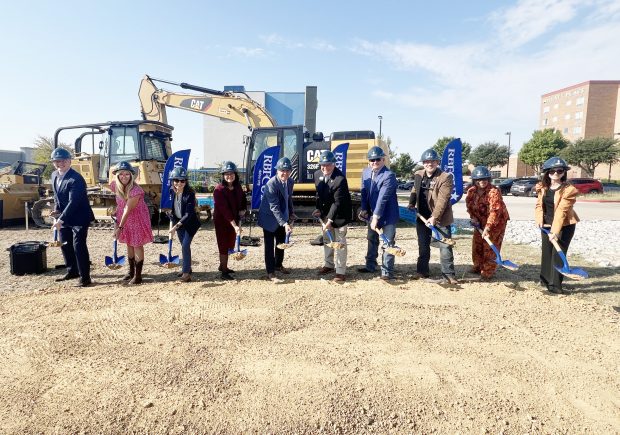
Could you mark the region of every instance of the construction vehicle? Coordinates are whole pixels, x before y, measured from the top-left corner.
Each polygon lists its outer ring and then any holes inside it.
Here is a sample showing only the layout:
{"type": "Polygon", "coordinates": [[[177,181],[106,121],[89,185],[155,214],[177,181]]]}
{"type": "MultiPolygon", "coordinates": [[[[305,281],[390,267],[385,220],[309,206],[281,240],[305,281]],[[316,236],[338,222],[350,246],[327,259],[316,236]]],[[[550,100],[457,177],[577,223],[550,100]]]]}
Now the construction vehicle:
{"type": "MultiPolygon", "coordinates": [[[[302,125],[278,126],[266,109],[243,92],[219,91],[199,86],[152,78],[147,75],[142,79],[139,92],[142,113],[144,120],[167,122],[166,108],[170,107],[182,109],[237,122],[247,125],[250,135],[243,138],[240,142],[245,148],[244,164],[246,169],[244,182],[250,191],[252,184],[252,175],[256,160],[265,149],[276,145],[280,146],[280,157],[288,157],[293,163],[292,178],[295,182],[294,191],[297,215],[304,215],[314,207],[315,190],[313,174],[319,168],[318,159],[321,151],[335,148],[340,144],[346,142],[350,143],[347,155],[347,176],[354,201],[358,203],[361,183],[361,173],[367,165],[367,153],[370,148],[378,144],[373,131],[347,131],[331,133],[331,141],[326,141],[322,133],[311,133],[302,125]],[[158,88],[155,82],[160,82],[203,93],[200,95],[172,92],[158,88]]],[[[387,155],[389,150],[384,149],[387,155]]]]}
{"type": "Polygon", "coordinates": [[[11,165],[0,168],[0,227],[16,224],[22,224],[25,220],[27,207],[37,201],[46,194],[46,188],[42,184],[42,175],[46,167],[46,164],[41,164],[21,161],[17,161],[11,165]]]}
{"type": "MultiPolygon", "coordinates": [[[[96,223],[105,226],[113,226],[110,216],[115,205],[115,196],[108,186],[112,176],[111,171],[119,161],[129,161],[138,171],[137,183],[145,192],[145,199],[152,216],[156,216],[161,197],[161,192],[164,167],[167,159],[172,154],[170,141],[173,127],[160,122],[137,120],[135,121],[109,122],[61,127],[54,133],[54,147],[58,146],[60,133],[69,130],[77,130],[79,135],[74,143],[75,155],[72,161],[72,168],[79,172],[86,180],[88,196],[96,218],[96,223]],[[83,151],[83,142],[87,137],[93,145],[90,154],[83,151]]],[[[52,223],[49,214],[54,209],[53,198],[48,196],[34,203],[31,210],[33,219],[38,226],[48,226],[52,223]]]]}

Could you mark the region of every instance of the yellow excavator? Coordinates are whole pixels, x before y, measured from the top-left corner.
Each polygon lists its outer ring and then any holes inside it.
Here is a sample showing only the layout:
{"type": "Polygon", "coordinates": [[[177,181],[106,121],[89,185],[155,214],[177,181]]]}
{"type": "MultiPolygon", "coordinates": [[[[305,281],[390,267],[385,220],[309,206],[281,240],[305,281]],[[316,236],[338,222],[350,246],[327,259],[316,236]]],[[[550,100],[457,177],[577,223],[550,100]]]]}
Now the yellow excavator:
{"type": "Polygon", "coordinates": [[[20,224],[24,222],[27,208],[46,194],[46,188],[42,183],[42,175],[47,165],[29,162],[18,161],[10,165],[0,169],[0,227],[16,224],[20,224]]]}

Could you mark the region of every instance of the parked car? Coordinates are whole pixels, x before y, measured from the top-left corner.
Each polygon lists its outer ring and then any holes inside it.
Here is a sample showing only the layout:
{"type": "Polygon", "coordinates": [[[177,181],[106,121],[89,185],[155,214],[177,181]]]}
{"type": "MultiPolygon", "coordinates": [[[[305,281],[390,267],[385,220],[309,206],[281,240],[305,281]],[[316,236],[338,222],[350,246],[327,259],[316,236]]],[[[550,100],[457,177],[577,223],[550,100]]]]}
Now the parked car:
{"type": "Polygon", "coordinates": [[[398,189],[403,190],[411,190],[414,184],[414,181],[408,181],[404,183],[398,185],[398,189]]]}
{"type": "Polygon", "coordinates": [[[492,180],[492,184],[500,189],[502,195],[508,195],[515,179],[513,178],[497,178],[492,180]]]}
{"type": "Polygon", "coordinates": [[[604,192],[616,192],[620,191],[620,184],[606,182],[602,184],[604,192]]]}
{"type": "Polygon", "coordinates": [[[471,187],[472,183],[471,181],[464,181],[463,184],[463,191],[464,193],[471,187]]]}
{"type": "Polygon", "coordinates": [[[602,183],[598,180],[590,178],[572,178],[567,181],[572,184],[582,194],[602,194],[604,190],[602,183]]]}
{"type": "Polygon", "coordinates": [[[538,178],[534,177],[529,177],[525,178],[518,178],[514,180],[510,189],[510,193],[515,196],[535,196],[536,194],[534,187],[539,182],[538,178]]]}

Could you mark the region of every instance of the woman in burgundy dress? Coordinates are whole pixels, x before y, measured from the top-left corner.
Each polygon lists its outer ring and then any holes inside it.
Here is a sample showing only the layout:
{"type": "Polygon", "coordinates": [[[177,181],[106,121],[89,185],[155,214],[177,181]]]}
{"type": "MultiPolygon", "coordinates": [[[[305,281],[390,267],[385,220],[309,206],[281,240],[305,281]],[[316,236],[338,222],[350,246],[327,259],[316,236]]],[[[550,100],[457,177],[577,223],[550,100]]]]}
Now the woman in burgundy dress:
{"type": "Polygon", "coordinates": [[[235,240],[237,235],[241,233],[241,229],[239,225],[240,219],[245,215],[247,204],[246,196],[241,187],[236,165],[232,162],[228,161],[222,165],[222,182],[216,186],[213,194],[214,200],[214,223],[219,253],[220,264],[218,269],[221,273],[222,280],[233,280],[231,275],[235,271],[228,268],[228,250],[235,247],[235,240]]]}
{"type": "Polygon", "coordinates": [[[127,161],[120,161],[112,172],[116,179],[110,183],[110,189],[116,194],[116,221],[115,236],[119,242],[127,244],[127,254],[129,262],[129,272],[122,278],[132,284],[140,284],[142,280],[142,269],[144,261],[144,245],[153,241],[150,215],[148,207],[144,200],[145,191],[135,183],[136,170],[127,161]]]}

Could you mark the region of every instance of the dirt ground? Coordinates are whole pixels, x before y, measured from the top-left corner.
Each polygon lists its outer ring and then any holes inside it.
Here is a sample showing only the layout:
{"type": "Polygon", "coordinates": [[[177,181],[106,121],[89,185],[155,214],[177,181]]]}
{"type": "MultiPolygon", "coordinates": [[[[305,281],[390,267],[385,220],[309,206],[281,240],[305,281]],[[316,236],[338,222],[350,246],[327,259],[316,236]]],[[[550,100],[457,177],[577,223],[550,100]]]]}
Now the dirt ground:
{"type": "MultiPolygon", "coordinates": [[[[157,267],[158,255],[165,252],[166,245],[148,245],[145,284],[127,287],[120,279],[124,271],[110,271],[102,264],[111,247],[111,231],[93,230],[88,237],[96,285],[82,290],[53,280],[65,272],[53,266],[63,263],[58,248],[47,248],[48,274],[18,277],[10,274],[8,252],[0,268],[0,432],[5,433],[460,433],[620,433],[620,291],[618,270],[601,268],[580,258],[568,257],[592,275],[590,280],[566,282],[570,295],[554,296],[536,286],[538,251],[534,247],[505,245],[504,256],[521,265],[519,272],[500,271],[495,282],[479,283],[468,276],[470,235],[457,236],[456,260],[459,276],[469,280],[455,288],[409,278],[417,256],[414,228],[399,228],[397,242],[410,252],[397,260],[398,280],[390,284],[358,274],[354,268],[362,264],[366,243],[362,227],[349,230],[349,281],[341,285],[318,279],[315,274],[322,261],[322,248],[307,244],[318,232],[316,227],[296,228],[296,245],[286,252],[285,265],[293,270],[282,285],[264,281],[262,247],[251,248],[247,259],[230,265],[238,271],[236,282],[219,281],[216,246],[212,229],[205,225],[193,242],[195,281],[182,285],[170,271],[157,267]]],[[[27,240],[49,240],[49,230],[1,229],[4,246],[27,240]]],[[[438,274],[438,253],[433,249],[433,273],[438,274]]]]}

